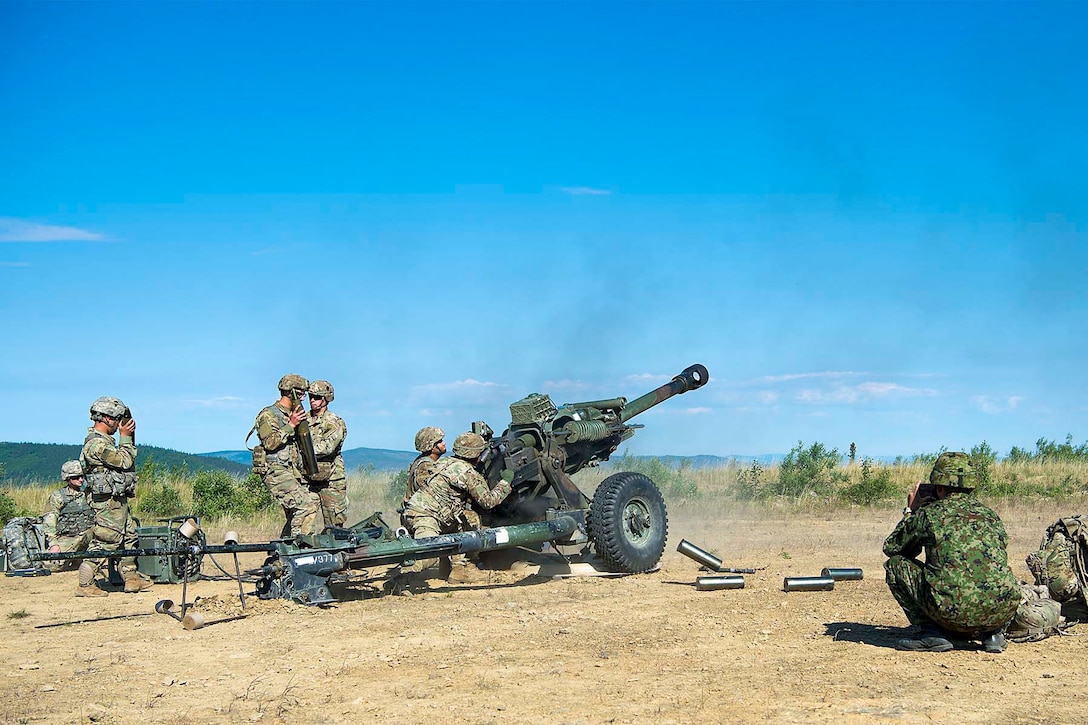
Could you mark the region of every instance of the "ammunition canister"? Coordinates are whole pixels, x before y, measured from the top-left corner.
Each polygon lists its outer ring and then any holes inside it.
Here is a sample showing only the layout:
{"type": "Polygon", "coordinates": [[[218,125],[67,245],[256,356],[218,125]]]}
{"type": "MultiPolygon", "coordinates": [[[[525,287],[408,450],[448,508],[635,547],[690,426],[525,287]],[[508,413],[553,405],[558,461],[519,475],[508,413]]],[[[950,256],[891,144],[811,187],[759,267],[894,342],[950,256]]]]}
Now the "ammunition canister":
{"type": "Polygon", "coordinates": [[[858,580],[863,580],[863,570],[859,568],[824,568],[821,572],[821,577],[829,577],[835,581],[858,580]]]}
{"type": "Polygon", "coordinates": [[[728,589],[743,589],[745,584],[743,576],[710,576],[706,577],[697,577],[696,582],[696,590],[701,591],[708,591],[728,589]]]}
{"type": "Polygon", "coordinates": [[[784,578],[783,587],[783,591],[828,591],[834,588],[835,580],[830,577],[788,577],[784,578]]]}

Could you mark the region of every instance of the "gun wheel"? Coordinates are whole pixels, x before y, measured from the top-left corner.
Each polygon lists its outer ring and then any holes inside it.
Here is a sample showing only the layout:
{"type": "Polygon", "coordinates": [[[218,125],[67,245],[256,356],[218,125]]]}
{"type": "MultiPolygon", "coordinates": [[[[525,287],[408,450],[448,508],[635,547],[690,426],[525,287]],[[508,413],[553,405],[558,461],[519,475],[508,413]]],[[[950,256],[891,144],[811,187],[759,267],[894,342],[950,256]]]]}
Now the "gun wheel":
{"type": "Polygon", "coordinates": [[[668,530],[666,509],[663,497],[651,479],[641,473],[621,472],[608,477],[599,485],[593,497],[588,518],[588,532],[597,553],[609,566],[621,571],[639,573],[652,569],[659,561],[664,549],[668,530]]]}

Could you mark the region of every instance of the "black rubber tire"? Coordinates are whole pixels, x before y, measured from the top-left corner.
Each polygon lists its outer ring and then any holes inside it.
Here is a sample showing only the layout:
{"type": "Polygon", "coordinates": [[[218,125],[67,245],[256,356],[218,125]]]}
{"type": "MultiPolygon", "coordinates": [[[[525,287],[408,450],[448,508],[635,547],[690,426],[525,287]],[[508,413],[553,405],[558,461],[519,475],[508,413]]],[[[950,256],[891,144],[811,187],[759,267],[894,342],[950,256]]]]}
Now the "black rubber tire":
{"type": "Polygon", "coordinates": [[[656,485],[645,475],[633,472],[621,472],[608,477],[596,488],[588,515],[588,533],[597,554],[608,565],[615,570],[632,573],[640,573],[650,570],[658,564],[664,550],[668,531],[667,511],[663,497],[656,485]]]}

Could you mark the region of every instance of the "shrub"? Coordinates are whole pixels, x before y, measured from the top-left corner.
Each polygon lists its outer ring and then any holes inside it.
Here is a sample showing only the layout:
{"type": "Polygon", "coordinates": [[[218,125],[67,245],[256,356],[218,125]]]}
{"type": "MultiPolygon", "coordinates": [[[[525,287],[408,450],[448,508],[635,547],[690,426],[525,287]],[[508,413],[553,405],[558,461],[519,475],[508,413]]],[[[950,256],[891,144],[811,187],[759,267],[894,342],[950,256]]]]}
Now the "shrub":
{"type": "Polygon", "coordinates": [[[698,485],[692,476],[690,466],[686,462],[676,469],[671,468],[659,458],[655,457],[642,458],[629,456],[626,452],[615,464],[615,468],[619,471],[627,471],[640,473],[650,478],[667,498],[683,499],[683,500],[699,498],[698,485]]]}
{"type": "Polygon", "coordinates": [[[761,498],[764,494],[763,489],[764,485],[763,478],[765,472],[763,468],[757,460],[753,460],[751,466],[746,470],[740,471],[737,475],[737,494],[739,498],[751,500],[761,498]]]}
{"type": "Polygon", "coordinates": [[[864,458],[861,465],[861,480],[845,487],[839,492],[839,496],[849,503],[868,506],[878,502],[889,500],[899,496],[900,492],[892,480],[891,471],[885,466],[874,465],[872,460],[864,458]]]}
{"type": "Polygon", "coordinates": [[[245,479],[239,480],[222,470],[208,470],[198,472],[192,480],[193,496],[193,513],[200,518],[214,519],[229,515],[236,516],[243,516],[273,507],[274,500],[259,477],[251,472],[245,479]]]}
{"type": "Polygon", "coordinates": [[[807,448],[801,441],[789,452],[780,465],[778,482],[770,487],[769,493],[774,495],[798,497],[806,494],[825,495],[830,494],[836,485],[847,480],[846,474],[837,469],[841,461],[841,457],[837,449],[828,449],[821,443],[814,443],[807,448]]]}
{"type": "Polygon", "coordinates": [[[6,491],[0,491],[0,527],[19,514],[15,501],[6,491]]]}
{"type": "Polygon", "coordinates": [[[996,453],[985,440],[983,442],[975,446],[970,450],[969,454],[974,470],[979,493],[990,494],[996,493],[996,487],[993,475],[993,468],[997,461],[996,453]]]}
{"type": "Polygon", "coordinates": [[[398,502],[402,501],[407,487],[408,473],[408,469],[400,469],[389,480],[386,493],[387,498],[398,502]]]}
{"type": "Polygon", "coordinates": [[[180,493],[174,488],[163,482],[150,489],[138,502],[137,510],[141,513],[160,518],[168,518],[184,513],[184,505],[180,493]]]}

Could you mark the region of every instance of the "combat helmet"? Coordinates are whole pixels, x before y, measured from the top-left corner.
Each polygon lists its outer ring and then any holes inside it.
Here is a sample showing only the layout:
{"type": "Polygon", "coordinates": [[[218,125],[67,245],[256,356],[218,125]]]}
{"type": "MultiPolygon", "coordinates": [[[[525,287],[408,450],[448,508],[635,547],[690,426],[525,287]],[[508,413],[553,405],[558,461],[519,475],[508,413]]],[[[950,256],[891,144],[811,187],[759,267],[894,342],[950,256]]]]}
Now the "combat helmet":
{"type": "Polygon", "coordinates": [[[90,417],[92,421],[97,422],[101,421],[106,417],[120,419],[128,408],[122,401],[114,397],[103,396],[96,399],[90,406],[90,417]]]}
{"type": "Polygon", "coordinates": [[[444,431],[440,428],[431,426],[427,426],[419,430],[415,435],[414,444],[415,450],[424,453],[430,452],[435,445],[444,439],[444,431]]]}
{"type": "Polygon", "coordinates": [[[61,465],[61,478],[66,481],[76,477],[80,477],[84,475],[83,469],[79,460],[70,460],[61,465]]]}
{"type": "Polygon", "coordinates": [[[455,456],[461,458],[471,461],[478,457],[483,450],[487,447],[487,443],[482,436],[472,432],[466,432],[457,436],[454,442],[453,451],[455,456]]]}
{"type": "Polygon", "coordinates": [[[931,484],[969,492],[974,489],[976,478],[972,463],[967,454],[962,452],[944,452],[937,459],[930,474],[929,480],[931,484]]]}
{"type": "Polygon", "coordinates": [[[330,382],[323,380],[316,380],[311,383],[309,387],[309,395],[322,397],[327,403],[331,403],[334,399],[335,395],[334,389],[330,382]]]}
{"type": "Polygon", "coordinates": [[[280,392],[288,394],[294,391],[298,391],[304,393],[309,389],[310,385],[307,379],[297,374],[287,374],[282,377],[277,385],[280,392]]]}

